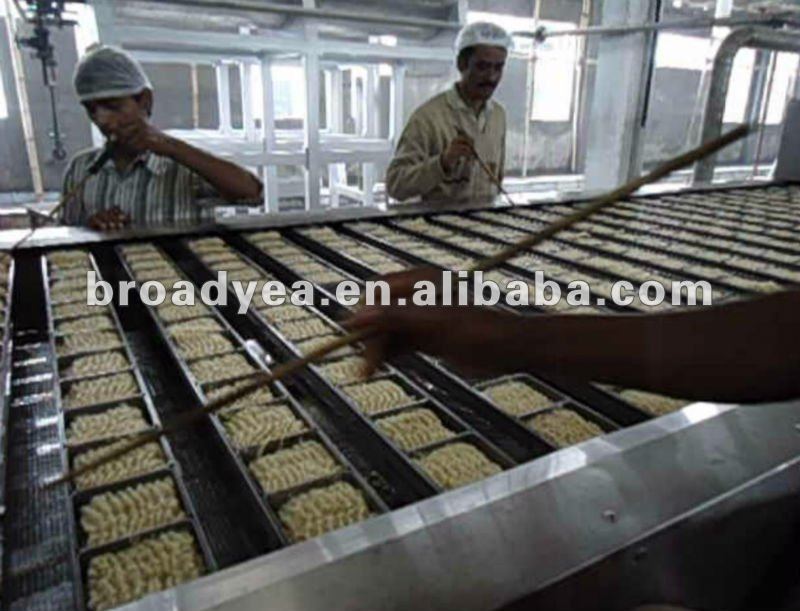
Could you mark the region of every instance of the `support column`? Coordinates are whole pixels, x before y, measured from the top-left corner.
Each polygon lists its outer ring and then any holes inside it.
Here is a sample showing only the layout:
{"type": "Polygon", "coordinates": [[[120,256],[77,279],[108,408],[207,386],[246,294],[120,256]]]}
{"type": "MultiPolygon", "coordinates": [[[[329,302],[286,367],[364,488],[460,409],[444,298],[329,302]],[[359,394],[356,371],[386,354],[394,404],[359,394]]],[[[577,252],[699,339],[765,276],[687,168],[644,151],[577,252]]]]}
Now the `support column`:
{"type": "Polygon", "coordinates": [[[396,148],[403,131],[405,125],[404,108],[404,95],[405,79],[407,71],[407,66],[402,63],[398,63],[393,66],[393,71],[391,83],[390,116],[390,132],[389,137],[392,142],[394,148],[396,148]]]}
{"type": "MultiPolygon", "coordinates": [[[[368,65],[367,70],[367,77],[365,85],[365,103],[366,137],[370,139],[377,139],[379,132],[378,99],[379,89],[379,65],[368,65]]],[[[374,204],[374,190],[376,179],[376,167],[374,162],[367,162],[362,165],[363,181],[363,192],[362,205],[371,208],[374,204]]]]}
{"type": "Polygon", "coordinates": [[[241,91],[243,126],[246,142],[256,142],[258,138],[253,111],[252,78],[253,63],[247,62],[240,64],[240,71],[241,91]]]}
{"type": "MultiPolygon", "coordinates": [[[[337,66],[329,71],[329,87],[326,99],[328,112],[327,123],[330,134],[339,134],[343,132],[343,76],[341,68],[337,66]]],[[[340,202],[339,186],[347,181],[345,163],[329,163],[328,168],[330,206],[334,208],[338,207],[340,202]]]]}
{"type": "MultiPolygon", "coordinates": [[[[303,62],[306,76],[306,115],[304,124],[306,157],[306,210],[315,210],[321,208],[321,187],[320,180],[321,176],[320,157],[320,115],[319,111],[320,101],[320,63],[318,45],[318,27],[315,23],[311,22],[305,26],[306,37],[308,41],[309,50],[304,56],[303,62]]],[[[316,0],[303,0],[303,7],[312,9],[316,8],[316,0]]]]}
{"type": "Polygon", "coordinates": [[[221,132],[226,136],[230,136],[232,132],[231,117],[230,92],[230,81],[229,64],[220,61],[216,66],[217,90],[220,127],[221,132]]]}
{"type": "MultiPolygon", "coordinates": [[[[726,27],[713,27],[707,55],[694,103],[689,129],[687,131],[687,137],[685,146],[687,150],[699,145],[706,101],[709,94],[711,79],[711,73],[719,43],[727,37],[730,29],[726,27]]],[[[733,0],[717,0],[714,18],[718,19],[732,17],[733,0]]]]}
{"type": "Polygon", "coordinates": [[[190,67],[190,72],[192,96],[192,126],[196,131],[200,126],[200,101],[198,73],[198,68],[197,63],[192,63],[190,67]]]}
{"type": "MultiPolygon", "coordinates": [[[[272,63],[270,57],[265,55],[261,59],[262,87],[263,94],[262,125],[262,136],[264,152],[269,154],[275,152],[275,136],[273,84],[271,70],[272,63]]],[[[264,197],[265,212],[272,213],[279,213],[279,196],[277,170],[275,165],[268,164],[263,167],[264,197]]]]}
{"type": "MultiPolygon", "coordinates": [[[[604,36],[599,43],[596,84],[590,114],[586,170],[586,188],[590,190],[610,189],[627,181],[633,172],[640,138],[642,134],[640,122],[644,111],[645,85],[649,67],[646,61],[651,36],[644,33],[633,33],[624,35],[604,36]]],[[[621,0],[616,2],[604,2],[602,10],[602,25],[638,25],[653,20],[655,4],[652,0],[621,0]]]]}

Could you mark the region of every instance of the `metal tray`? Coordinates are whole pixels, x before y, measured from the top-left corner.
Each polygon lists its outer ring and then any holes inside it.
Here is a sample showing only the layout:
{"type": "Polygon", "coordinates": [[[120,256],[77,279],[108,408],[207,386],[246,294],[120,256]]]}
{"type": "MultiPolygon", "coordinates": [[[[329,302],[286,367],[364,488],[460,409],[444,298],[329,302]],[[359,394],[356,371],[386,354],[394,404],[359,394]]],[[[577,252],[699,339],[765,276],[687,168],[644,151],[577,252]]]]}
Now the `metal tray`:
{"type": "Polygon", "coordinates": [[[421,355],[403,359],[403,367],[420,374],[423,378],[432,382],[435,387],[440,389],[455,403],[460,403],[490,424],[484,434],[494,439],[496,445],[502,447],[508,454],[521,463],[546,455],[556,449],[552,445],[526,426],[518,419],[499,409],[469,383],[447,368],[426,356],[421,355]]]}
{"type": "MultiPolygon", "coordinates": [[[[337,226],[337,230],[346,235],[383,250],[392,255],[415,266],[423,266],[439,268],[439,266],[430,261],[403,250],[394,246],[382,239],[369,235],[351,227],[348,223],[344,223],[337,226]]],[[[383,224],[377,219],[370,221],[374,224],[383,224]]]]}
{"type": "MultiPolygon", "coordinates": [[[[481,254],[459,246],[452,245],[438,238],[430,236],[392,224],[391,226],[398,230],[418,237],[437,245],[468,256],[479,258],[481,254]]],[[[598,269],[582,265],[573,261],[548,254],[536,252],[535,256],[545,259],[549,259],[556,263],[569,265],[580,273],[603,276],[612,279],[612,275],[598,269]]],[[[459,227],[437,219],[435,215],[429,218],[431,223],[446,227],[465,234],[470,235],[501,245],[507,245],[511,243],[472,230],[459,227]]],[[[506,263],[497,269],[531,281],[536,279],[535,273],[525,268],[510,263],[506,263]]],[[[631,308],[617,305],[605,300],[607,309],[614,311],[631,312],[631,308]]],[[[566,283],[556,279],[548,278],[561,287],[562,292],[566,292],[568,288],[566,283]]],[[[603,297],[591,291],[592,301],[596,302],[598,297],[603,297]]]]}
{"type": "Polygon", "coordinates": [[[92,309],[88,312],[79,314],[56,316],[54,312],[52,312],[54,321],[61,322],[106,313],[113,311],[113,309],[110,305],[104,306],[89,306],[85,306],[92,309]]]}
{"type": "MultiPolygon", "coordinates": [[[[747,257],[759,261],[791,270],[800,270],[800,265],[772,259],[767,256],[762,256],[741,252],[712,244],[704,245],[707,250],[742,257],[747,257]]],[[[764,279],[785,282],[786,280],[765,272],[747,270],[727,265],[723,260],[714,265],[739,274],[746,275],[754,275],[764,279]]],[[[723,238],[710,233],[687,228],[680,230],[697,234],[699,238],[723,238]]],[[[592,219],[595,223],[615,229],[619,224],[602,219],[592,219]]],[[[670,240],[697,247],[698,243],[679,237],[669,236],[670,240]]],[[[691,259],[706,265],[711,264],[707,260],[700,258],[694,258],[689,255],[679,254],[679,258],[691,259]]],[[[652,231],[641,229],[636,229],[641,233],[658,237],[663,236],[652,231]]],[[[790,254],[779,247],[774,247],[760,244],[752,246],[765,247],[790,254]]],[[[668,226],[658,222],[657,218],[645,220],[646,222],[664,226],[666,231],[668,226]]],[[[653,247],[652,250],[672,254],[663,249],[653,247]]],[[[620,241],[631,242],[625,238],[616,238],[620,241]]],[[[624,224],[624,220],[620,218],[619,223],[624,224]]],[[[729,239],[739,241],[738,237],[729,239]]],[[[797,255],[800,259],[800,252],[796,252],[797,255]]]]}
{"type": "MultiPolygon", "coordinates": [[[[47,324],[53,358],[52,363],[53,373],[52,394],[59,411],[58,428],[62,464],[66,470],[70,467],[70,455],[77,449],[92,449],[108,441],[94,441],[90,443],[73,446],[68,445],[66,435],[67,423],[77,416],[107,409],[110,404],[99,404],[73,409],[68,412],[63,409],[62,386],[58,378],[60,360],[55,349],[57,340],[54,333],[54,322],[49,290],[48,265],[45,254],[41,258],[41,269],[47,309],[47,324]]],[[[215,564],[210,554],[205,534],[198,523],[196,510],[185,491],[185,486],[168,442],[163,436],[159,442],[167,460],[168,469],[176,482],[189,518],[189,524],[198,543],[201,547],[207,567],[214,568],[215,564]]],[[[115,330],[122,342],[121,348],[132,367],[131,372],[141,393],[137,398],[137,402],[145,417],[154,428],[160,428],[161,424],[151,400],[149,390],[137,366],[136,361],[124,334],[115,309],[111,308],[110,313],[115,325],[115,330]]],[[[74,499],[68,503],[67,511],[70,524],[70,537],[72,541],[72,562],[74,578],[74,589],[77,608],[84,609],[86,605],[83,588],[83,557],[80,553],[80,537],[76,516],[74,499]]],[[[94,259],[90,254],[89,263],[100,279],[101,275],[94,259]]],[[[128,485],[132,482],[149,476],[145,474],[128,480],[128,485]]],[[[119,404],[116,400],[112,405],[119,404]]],[[[72,492],[76,492],[73,485],[72,492]]]]}
{"type": "MultiPolygon", "coordinates": [[[[429,488],[427,495],[431,495],[431,489],[437,493],[443,491],[409,459],[405,452],[398,447],[375,426],[373,420],[358,410],[356,404],[339,388],[329,382],[315,369],[307,367],[304,376],[313,394],[325,398],[340,409],[343,407],[374,435],[380,438],[401,461],[405,468],[409,470],[429,488]]],[[[389,415],[410,407],[430,403],[435,406],[434,410],[443,421],[447,420],[462,431],[471,431],[475,437],[481,436],[439,403],[427,393],[398,371],[387,366],[385,376],[390,376],[401,384],[409,393],[419,398],[414,403],[380,414],[389,415]]],[[[257,312],[251,312],[252,316],[256,317],[272,339],[283,347],[283,353],[290,358],[299,358],[300,354],[294,342],[289,340],[271,323],[265,319],[257,312]]],[[[252,263],[260,267],[263,259],[269,263],[269,271],[273,271],[284,281],[298,279],[291,271],[264,253],[256,248],[258,259],[252,263]]],[[[332,320],[315,308],[307,308],[341,335],[342,329],[332,320]]],[[[501,465],[507,468],[515,463],[497,449],[494,454],[501,457],[501,465]]],[[[410,482],[418,494],[426,494],[426,490],[417,483],[410,482]]],[[[323,287],[319,287],[318,294],[327,294],[323,287]]],[[[486,446],[492,446],[489,442],[484,440],[486,446]]]]}
{"type": "Polygon", "coordinates": [[[124,348],[117,348],[119,349],[103,350],[93,353],[87,353],[76,355],[57,357],[59,378],[62,383],[76,381],[94,377],[99,377],[132,371],[133,367],[124,348]],[[111,370],[99,373],[84,375],[63,375],[64,372],[78,359],[91,354],[104,354],[102,353],[115,352],[124,356],[128,362],[128,366],[124,368],[111,370]]]}
{"type": "Polygon", "coordinates": [[[167,526],[183,523],[196,523],[197,517],[190,499],[181,480],[177,477],[173,467],[154,472],[123,482],[113,483],[91,491],[76,493],[72,495],[75,516],[80,516],[82,507],[91,502],[96,497],[111,492],[118,492],[141,484],[155,482],[169,477],[175,485],[177,495],[186,516],[172,523],[118,537],[119,538],[94,546],[89,546],[86,534],[78,522],[79,555],[83,555],[119,542],[136,540],[140,539],[153,531],[160,530],[167,526]]]}
{"type": "MultiPolygon", "coordinates": [[[[422,355],[403,359],[412,370],[426,370],[429,379],[434,378],[434,391],[436,386],[443,387],[475,411],[481,419],[488,421],[491,426],[483,429],[482,434],[487,436],[509,456],[513,456],[519,462],[524,462],[555,450],[555,447],[525,425],[521,419],[508,415],[452,373],[422,355]]],[[[559,391],[528,375],[526,380],[533,384],[536,388],[564,402],[568,400],[575,402],[574,398],[559,391]]],[[[618,429],[618,425],[607,418],[580,404],[580,408],[588,419],[602,424],[601,428],[608,431],[618,429]]],[[[266,321],[262,321],[285,345],[293,346],[273,325],[266,321]]],[[[336,304],[332,295],[326,294],[331,300],[329,309],[342,308],[336,304]]],[[[640,422],[647,418],[625,418],[626,423],[640,422]]],[[[318,368],[311,364],[310,368],[327,383],[318,368]]],[[[316,311],[316,315],[326,320],[331,320],[316,311]]],[[[352,404],[348,397],[342,396],[344,400],[352,404]]],[[[323,288],[320,292],[325,297],[325,292],[323,288]]],[[[390,371],[396,371],[393,367],[390,371]]]]}
{"type": "MultiPolygon", "coordinates": [[[[259,247],[254,242],[250,241],[250,235],[238,234],[254,252],[261,253],[270,258],[270,260],[288,276],[296,277],[297,278],[301,277],[292,267],[280,259],[265,252],[259,247]]],[[[357,280],[357,278],[348,270],[317,255],[317,254],[307,250],[309,260],[319,264],[340,275],[347,280],[357,280]]],[[[317,285],[329,291],[334,288],[336,283],[325,283],[317,285]]],[[[290,243],[293,242],[283,234],[280,234],[290,243]]],[[[244,256],[246,260],[253,259],[246,254],[244,256]]],[[[292,244],[301,248],[299,244],[292,244]]]]}
{"type": "MultiPolygon", "coordinates": [[[[125,396],[116,397],[112,399],[105,399],[94,403],[84,404],[72,407],[67,407],[62,402],[61,409],[66,413],[73,413],[92,408],[102,408],[139,399],[144,395],[143,390],[136,379],[134,368],[122,373],[131,373],[139,386],[139,392],[130,394],[125,396]]],[[[78,380],[74,380],[60,383],[62,401],[67,396],[71,387],[80,382],[88,381],[98,379],[109,378],[120,373],[115,374],[91,376],[78,380]]]]}
{"type": "MultiPolygon", "coordinates": [[[[360,452],[368,458],[371,465],[383,472],[388,481],[398,485],[402,495],[410,502],[431,496],[439,491],[426,477],[421,474],[402,452],[393,445],[378,431],[366,417],[354,408],[351,402],[345,400],[340,391],[306,367],[300,373],[297,379],[300,384],[309,394],[322,401],[339,417],[353,426],[352,435],[360,452]]],[[[269,344],[284,359],[292,360],[301,357],[295,345],[284,337],[273,324],[264,319],[258,312],[251,308],[247,316],[257,322],[269,344]]],[[[275,275],[285,282],[287,278],[297,277],[272,260],[269,272],[275,271],[275,275]]],[[[309,309],[331,325],[334,330],[339,330],[338,325],[314,308],[309,309]]],[[[259,260],[250,263],[261,269],[267,267],[260,265],[260,260],[268,257],[256,249],[259,260]]],[[[196,261],[209,277],[212,272],[195,257],[196,261]]]]}
{"type": "MultiPolygon", "coordinates": [[[[75,589],[81,591],[85,589],[88,593],[88,576],[90,564],[93,559],[107,553],[112,553],[121,551],[140,541],[145,537],[151,537],[172,531],[187,531],[193,536],[206,567],[206,574],[215,572],[217,568],[204,534],[190,520],[155,529],[136,537],[131,537],[83,552],[76,558],[79,566],[78,581],[75,589]]],[[[87,609],[88,605],[82,598],[79,609],[87,609]]]]}
{"type": "MultiPolygon", "coordinates": [[[[380,223],[391,227],[396,231],[409,235],[455,254],[466,256],[476,259],[480,258],[481,254],[461,246],[451,244],[437,237],[429,236],[420,232],[395,225],[390,221],[384,221],[380,223]]],[[[530,282],[536,280],[535,275],[530,270],[508,263],[497,267],[497,271],[530,282]]],[[[402,253],[402,251],[382,240],[368,236],[350,228],[343,229],[350,235],[389,249],[393,252],[402,253]]],[[[534,305],[524,306],[509,306],[502,304],[503,309],[519,312],[540,312],[541,308],[534,305]]],[[[502,245],[507,243],[472,232],[477,237],[502,245]]],[[[568,289],[566,283],[556,279],[548,278],[561,287],[562,292],[566,293],[568,289]]],[[[624,311],[625,309],[609,304],[608,308],[624,311]]],[[[463,231],[457,227],[448,225],[447,227],[456,231],[463,231]]],[[[425,261],[423,265],[433,265],[432,263],[425,261]]]]}
{"type": "MultiPolygon", "coordinates": [[[[413,383],[408,377],[392,366],[386,366],[380,376],[373,376],[371,380],[390,377],[403,386],[408,394],[421,398],[415,403],[434,401],[439,410],[444,410],[448,418],[454,419],[462,429],[468,430],[483,440],[484,444],[491,447],[491,443],[482,437],[480,433],[441,404],[421,387],[413,383]]],[[[329,382],[322,374],[316,366],[311,365],[307,368],[315,375],[314,386],[320,390],[319,384],[326,386],[325,390],[336,395],[338,401],[343,401],[350,406],[353,411],[369,420],[371,419],[360,412],[353,401],[343,393],[342,387],[329,382]]],[[[267,328],[271,334],[275,337],[295,356],[299,355],[293,342],[286,339],[275,325],[264,319],[257,311],[254,315],[260,318],[261,325],[267,328]]],[[[270,256],[258,250],[255,254],[259,257],[254,263],[260,266],[263,262],[276,267],[281,265],[270,256]]],[[[327,292],[324,287],[318,287],[317,293],[324,299],[328,298],[330,309],[343,308],[336,303],[334,296],[327,292]]],[[[340,333],[344,332],[335,322],[315,308],[306,308],[316,316],[335,328],[340,333]]],[[[502,451],[494,452],[503,456],[502,464],[507,465],[514,463],[502,451]]],[[[285,281],[296,280],[298,276],[291,274],[291,270],[286,270],[285,281]]],[[[401,411],[405,406],[392,411],[401,411]]],[[[380,415],[389,414],[385,412],[380,415]]]]}
{"type": "MultiPolygon", "coordinates": [[[[589,407],[567,397],[563,397],[546,407],[515,417],[521,421],[544,412],[563,407],[570,409],[578,413],[586,419],[596,424],[606,432],[612,432],[620,428],[617,424],[589,407]]],[[[555,398],[560,397],[557,392],[529,374],[522,373],[503,376],[482,383],[478,387],[485,399],[496,409],[502,411],[483,391],[489,387],[508,382],[521,382],[550,397],[555,398]]]]}
{"type": "Polygon", "coordinates": [[[328,246],[305,235],[300,231],[305,227],[295,227],[290,230],[281,233],[288,240],[326,260],[333,263],[337,268],[344,270],[358,278],[363,279],[368,279],[379,275],[375,270],[367,265],[363,262],[345,253],[336,251],[328,246]]]}
{"type": "MultiPolygon", "coordinates": [[[[218,414],[210,414],[209,420],[227,454],[241,476],[241,480],[249,492],[248,496],[261,516],[272,532],[273,537],[282,545],[288,545],[289,541],[271,503],[251,473],[243,457],[248,450],[241,451],[234,447],[226,432],[218,414]]],[[[192,388],[200,404],[205,403],[207,391],[226,385],[235,383],[237,379],[233,379],[200,385],[189,369],[188,364],[178,352],[156,311],[152,308],[146,308],[170,354],[182,372],[185,383],[192,388]]],[[[279,381],[270,385],[271,392],[276,401],[286,403],[306,424],[309,430],[323,440],[326,446],[330,449],[335,447],[324,434],[305,410],[279,381]]],[[[241,348],[239,352],[258,370],[267,371],[264,355],[255,353],[219,313],[215,308],[212,315],[241,348]]],[[[338,450],[334,450],[333,454],[359,484],[360,488],[367,494],[377,498],[372,489],[338,450]]],[[[117,253],[126,272],[131,277],[122,253],[118,249],[117,253]]],[[[380,507],[386,507],[380,502],[380,507]]]]}
{"type": "Polygon", "coordinates": [[[89,415],[98,415],[125,404],[137,408],[141,411],[143,418],[148,424],[148,428],[139,431],[76,443],[71,443],[65,438],[65,442],[69,451],[81,450],[102,445],[109,442],[151,431],[159,428],[159,424],[153,420],[153,416],[148,407],[144,395],[140,395],[134,400],[122,401],[91,405],[83,408],[67,411],[62,409],[65,429],[65,433],[75,419],[89,415]]]}

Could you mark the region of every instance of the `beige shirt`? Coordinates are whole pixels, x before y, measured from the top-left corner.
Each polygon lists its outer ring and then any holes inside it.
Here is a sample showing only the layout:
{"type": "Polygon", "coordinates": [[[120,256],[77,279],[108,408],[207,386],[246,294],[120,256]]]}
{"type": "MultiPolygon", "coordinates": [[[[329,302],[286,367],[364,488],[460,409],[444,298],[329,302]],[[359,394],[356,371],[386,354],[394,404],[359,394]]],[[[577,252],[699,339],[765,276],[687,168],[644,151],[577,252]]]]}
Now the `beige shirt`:
{"type": "Polygon", "coordinates": [[[429,100],[413,113],[399,141],[395,155],[387,171],[386,185],[390,196],[400,201],[419,196],[425,202],[448,201],[481,201],[493,199],[498,193],[498,189],[474,159],[462,159],[451,173],[446,173],[441,165],[440,156],[458,135],[458,127],[473,139],[476,150],[495,175],[502,181],[504,175],[506,128],[506,114],[503,105],[490,99],[478,115],[466,104],[455,87],[429,100]]]}

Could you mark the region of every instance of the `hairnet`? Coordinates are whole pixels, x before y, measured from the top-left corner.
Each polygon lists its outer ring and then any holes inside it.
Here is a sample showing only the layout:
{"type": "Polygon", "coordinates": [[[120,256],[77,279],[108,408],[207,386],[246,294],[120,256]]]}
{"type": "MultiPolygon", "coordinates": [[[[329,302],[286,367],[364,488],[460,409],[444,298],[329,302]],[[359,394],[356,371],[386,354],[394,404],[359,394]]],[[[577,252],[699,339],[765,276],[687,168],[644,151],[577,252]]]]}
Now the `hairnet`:
{"type": "Polygon", "coordinates": [[[89,49],[88,53],[81,59],[76,68],[74,76],[74,85],[78,96],[81,102],[107,98],[121,97],[137,95],[146,89],[152,89],[152,85],[139,62],[126,52],[118,48],[107,46],[99,46],[89,49]]]}
{"type": "Polygon", "coordinates": [[[468,48],[480,45],[499,47],[509,51],[513,48],[513,40],[506,30],[499,26],[492,23],[484,22],[478,22],[465,26],[459,34],[456,41],[456,48],[458,53],[468,48]]]}

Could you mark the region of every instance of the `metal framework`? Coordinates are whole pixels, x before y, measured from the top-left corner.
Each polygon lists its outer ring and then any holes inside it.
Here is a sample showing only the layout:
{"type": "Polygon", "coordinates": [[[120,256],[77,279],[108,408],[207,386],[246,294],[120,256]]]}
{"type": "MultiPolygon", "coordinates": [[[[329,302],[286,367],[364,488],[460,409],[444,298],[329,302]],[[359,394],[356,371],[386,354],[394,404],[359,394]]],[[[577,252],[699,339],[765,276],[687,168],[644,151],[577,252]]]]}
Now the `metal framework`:
{"type": "MultiPolygon", "coordinates": [[[[134,26],[121,27],[117,20],[114,3],[107,0],[94,0],[100,38],[102,42],[120,45],[146,62],[180,62],[212,65],[216,72],[220,128],[212,132],[195,130],[175,132],[181,137],[243,165],[258,168],[266,186],[264,208],[267,212],[278,212],[280,198],[303,198],[306,210],[320,209],[326,203],[335,208],[346,198],[364,206],[374,206],[379,170],[388,164],[402,128],[405,62],[409,60],[452,62],[452,51],[449,46],[388,45],[320,39],[315,0],[305,0],[297,15],[311,18],[304,22],[301,32],[271,31],[265,34],[179,31],[169,28],[134,26]],[[276,127],[271,66],[287,59],[301,62],[305,76],[305,116],[302,130],[281,130],[276,127]],[[344,102],[342,72],[352,65],[361,67],[364,77],[357,92],[355,79],[351,82],[350,103],[360,105],[362,120],[354,135],[343,133],[341,113],[344,102]],[[388,138],[379,135],[379,67],[382,63],[392,66],[388,138]],[[234,129],[231,122],[230,65],[240,71],[243,129],[234,129]],[[347,163],[361,166],[362,186],[352,186],[347,183],[347,163]],[[279,167],[303,167],[303,181],[279,178],[279,167]],[[324,86],[328,125],[321,130],[320,91],[324,86]],[[261,127],[257,128],[253,115],[254,101],[259,97],[263,100],[261,127]],[[260,68],[261,78],[256,85],[250,75],[260,68]],[[323,191],[322,185],[325,174],[329,186],[323,191]]],[[[460,21],[431,23],[422,19],[418,25],[456,30],[460,21]]],[[[395,23],[390,19],[382,19],[381,23],[395,23]]]]}

